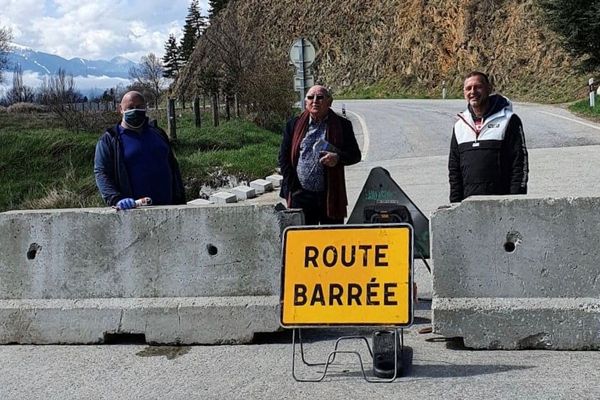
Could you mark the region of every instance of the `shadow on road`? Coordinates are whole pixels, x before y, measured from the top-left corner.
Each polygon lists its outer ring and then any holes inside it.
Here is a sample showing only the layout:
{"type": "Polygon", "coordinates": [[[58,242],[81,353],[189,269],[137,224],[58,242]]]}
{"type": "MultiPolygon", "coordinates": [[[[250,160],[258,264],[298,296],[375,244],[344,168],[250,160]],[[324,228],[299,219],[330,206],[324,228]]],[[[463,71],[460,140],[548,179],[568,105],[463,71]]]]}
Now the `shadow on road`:
{"type": "Polygon", "coordinates": [[[464,377],[490,374],[501,373],[516,370],[525,370],[535,368],[535,366],[509,365],[495,365],[491,364],[477,365],[466,365],[449,363],[443,364],[420,365],[417,363],[412,366],[410,377],[431,378],[464,377]]]}

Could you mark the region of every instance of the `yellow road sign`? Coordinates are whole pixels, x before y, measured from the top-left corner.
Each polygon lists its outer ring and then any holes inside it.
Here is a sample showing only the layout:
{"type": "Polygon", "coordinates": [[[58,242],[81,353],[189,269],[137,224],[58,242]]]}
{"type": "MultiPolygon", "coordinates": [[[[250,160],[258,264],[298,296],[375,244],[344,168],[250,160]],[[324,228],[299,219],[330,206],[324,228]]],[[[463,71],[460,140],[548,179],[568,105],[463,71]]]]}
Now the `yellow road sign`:
{"type": "Polygon", "coordinates": [[[407,326],[412,323],[412,284],[413,234],[412,227],[407,224],[382,224],[378,225],[353,225],[302,227],[290,227],[284,232],[281,298],[281,326],[364,325],[407,326]]]}

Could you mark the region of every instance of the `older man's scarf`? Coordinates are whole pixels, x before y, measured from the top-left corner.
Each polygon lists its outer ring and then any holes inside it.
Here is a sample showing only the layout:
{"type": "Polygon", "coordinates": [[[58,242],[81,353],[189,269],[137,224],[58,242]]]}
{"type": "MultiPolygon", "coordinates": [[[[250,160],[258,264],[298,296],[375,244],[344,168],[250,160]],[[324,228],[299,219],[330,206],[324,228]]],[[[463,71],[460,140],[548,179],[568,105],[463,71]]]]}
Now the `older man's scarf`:
{"type": "MultiPolygon", "coordinates": [[[[347,200],[345,186],[345,179],[344,170],[340,154],[338,164],[334,167],[326,167],[326,191],[327,217],[335,219],[342,219],[347,216],[346,211],[347,200]]],[[[295,124],[292,138],[291,153],[292,168],[296,169],[300,152],[300,145],[307,131],[310,116],[309,112],[305,111],[299,117],[295,124]]],[[[330,109],[327,118],[327,125],[326,140],[340,150],[343,145],[342,125],[340,117],[330,109]]]]}

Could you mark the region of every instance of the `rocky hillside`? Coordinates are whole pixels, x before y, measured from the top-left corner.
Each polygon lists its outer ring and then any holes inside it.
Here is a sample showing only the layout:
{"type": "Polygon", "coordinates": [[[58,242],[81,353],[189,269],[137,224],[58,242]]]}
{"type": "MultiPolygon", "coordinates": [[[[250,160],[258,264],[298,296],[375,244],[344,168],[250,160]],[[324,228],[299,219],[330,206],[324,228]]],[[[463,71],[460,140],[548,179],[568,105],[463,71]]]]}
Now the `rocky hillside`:
{"type": "Polygon", "coordinates": [[[260,21],[255,28],[258,37],[286,55],[294,38],[305,37],[312,41],[317,48],[316,79],[342,93],[360,92],[369,86],[376,95],[400,94],[440,96],[442,81],[446,81],[451,93],[459,96],[464,74],[475,69],[489,72],[498,90],[513,98],[522,100],[561,101],[571,100],[585,93],[587,78],[576,73],[573,59],[562,50],[555,35],[543,26],[535,0],[306,0],[301,2],[286,0],[240,0],[229,3],[241,15],[245,15],[248,21],[260,21]]]}

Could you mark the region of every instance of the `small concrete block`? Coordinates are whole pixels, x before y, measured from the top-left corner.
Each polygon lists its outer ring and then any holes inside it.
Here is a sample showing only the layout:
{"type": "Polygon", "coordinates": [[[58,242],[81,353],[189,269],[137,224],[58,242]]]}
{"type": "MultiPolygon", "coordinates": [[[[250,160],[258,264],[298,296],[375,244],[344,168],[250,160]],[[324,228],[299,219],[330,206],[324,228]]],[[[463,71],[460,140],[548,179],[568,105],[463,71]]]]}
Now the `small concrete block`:
{"type": "Polygon", "coordinates": [[[187,202],[187,205],[196,205],[194,206],[209,205],[214,203],[210,201],[205,199],[198,198],[187,202]]]}
{"type": "Polygon", "coordinates": [[[237,201],[237,197],[235,194],[227,192],[219,192],[212,194],[209,198],[209,200],[217,204],[232,203],[238,202],[237,201]]]}
{"type": "Polygon", "coordinates": [[[273,183],[267,180],[263,179],[258,179],[251,182],[250,183],[250,187],[254,188],[255,189],[257,194],[260,194],[274,190],[273,189],[273,183]]]}
{"type": "Polygon", "coordinates": [[[245,185],[241,185],[231,189],[231,192],[237,196],[237,200],[240,201],[256,197],[256,193],[255,189],[245,185]]]}
{"type": "Polygon", "coordinates": [[[273,183],[273,186],[276,188],[280,187],[283,179],[283,176],[282,176],[278,174],[274,174],[274,175],[267,176],[265,179],[273,183]]]}

